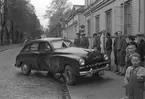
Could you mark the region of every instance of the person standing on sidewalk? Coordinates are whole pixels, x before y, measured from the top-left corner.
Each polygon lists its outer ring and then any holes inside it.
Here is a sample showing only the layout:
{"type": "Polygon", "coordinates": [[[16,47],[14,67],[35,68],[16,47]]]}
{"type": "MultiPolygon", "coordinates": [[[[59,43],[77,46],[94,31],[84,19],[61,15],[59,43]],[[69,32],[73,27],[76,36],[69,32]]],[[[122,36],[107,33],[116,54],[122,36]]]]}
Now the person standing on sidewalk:
{"type": "Polygon", "coordinates": [[[107,32],[106,35],[106,44],[105,51],[107,54],[109,58],[109,66],[108,70],[111,70],[111,59],[112,45],[112,40],[110,36],[111,36],[109,32],[107,32]]]}
{"type": "Polygon", "coordinates": [[[101,51],[100,42],[100,38],[98,34],[96,33],[93,34],[94,39],[93,46],[92,48],[96,50],[101,51]]]}
{"type": "Polygon", "coordinates": [[[106,31],[105,30],[101,31],[100,35],[101,34],[100,38],[101,44],[100,43],[101,49],[101,53],[105,53],[105,39],[106,31]]]}
{"type": "Polygon", "coordinates": [[[138,40],[137,45],[137,51],[139,54],[141,58],[141,64],[144,65],[145,58],[144,60],[145,54],[145,42],[143,38],[144,35],[142,34],[138,34],[137,37],[137,42],[138,40]]]}
{"type": "Polygon", "coordinates": [[[77,36],[74,41],[74,46],[76,47],[80,47],[80,33],[76,33],[76,37],[77,36]]]}
{"type": "Polygon", "coordinates": [[[118,32],[116,32],[115,35],[114,43],[113,44],[114,56],[114,62],[116,66],[116,70],[114,71],[115,73],[119,71],[118,68],[117,55],[117,45],[116,47],[117,43],[118,32]]]}
{"type": "Polygon", "coordinates": [[[122,35],[122,34],[121,30],[118,34],[119,34],[117,40],[117,59],[119,68],[119,72],[116,73],[119,75],[124,75],[125,71],[125,62],[126,50],[127,44],[125,39],[122,35]]]}
{"type": "Polygon", "coordinates": [[[85,48],[88,49],[89,47],[89,41],[87,37],[84,36],[87,34],[83,33],[82,32],[80,42],[80,46],[81,48],[85,48]]]}

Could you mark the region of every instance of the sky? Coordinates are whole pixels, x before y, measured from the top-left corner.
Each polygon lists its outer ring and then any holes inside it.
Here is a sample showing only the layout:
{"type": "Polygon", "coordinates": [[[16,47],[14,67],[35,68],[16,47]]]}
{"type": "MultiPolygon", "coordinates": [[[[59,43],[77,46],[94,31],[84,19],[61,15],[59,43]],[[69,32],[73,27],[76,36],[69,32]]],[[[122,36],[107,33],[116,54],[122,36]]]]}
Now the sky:
{"type": "MultiPolygon", "coordinates": [[[[51,0],[31,0],[31,2],[34,6],[36,11],[36,15],[37,15],[39,20],[40,20],[41,25],[44,27],[46,27],[48,23],[48,20],[46,19],[44,19],[43,15],[45,15],[46,7],[50,5],[49,4],[51,0]]],[[[70,0],[68,1],[72,2],[73,5],[83,5],[85,0],[70,0]]]]}

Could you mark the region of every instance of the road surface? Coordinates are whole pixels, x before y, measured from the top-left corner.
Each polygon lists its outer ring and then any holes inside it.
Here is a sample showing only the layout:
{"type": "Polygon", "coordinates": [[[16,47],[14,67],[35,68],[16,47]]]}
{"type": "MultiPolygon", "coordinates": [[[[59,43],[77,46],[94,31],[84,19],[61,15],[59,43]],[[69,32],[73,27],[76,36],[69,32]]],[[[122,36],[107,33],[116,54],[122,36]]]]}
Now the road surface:
{"type": "Polygon", "coordinates": [[[20,48],[17,48],[9,50],[2,52],[1,51],[0,58],[0,99],[62,99],[62,94],[60,86],[61,85],[50,77],[47,76],[46,73],[34,72],[29,76],[25,76],[22,74],[20,69],[15,67],[14,65],[16,56],[20,50],[20,48]]]}
{"type": "Polygon", "coordinates": [[[79,83],[75,86],[70,86],[68,87],[70,94],[71,98],[74,99],[120,99],[124,97],[125,96],[124,92],[125,94],[125,89],[123,87],[123,77],[118,76],[110,72],[105,72],[105,76],[104,74],[103,79],[96,79],[95,77],[91,78],[83,78],[79,79],[79,83]]]}

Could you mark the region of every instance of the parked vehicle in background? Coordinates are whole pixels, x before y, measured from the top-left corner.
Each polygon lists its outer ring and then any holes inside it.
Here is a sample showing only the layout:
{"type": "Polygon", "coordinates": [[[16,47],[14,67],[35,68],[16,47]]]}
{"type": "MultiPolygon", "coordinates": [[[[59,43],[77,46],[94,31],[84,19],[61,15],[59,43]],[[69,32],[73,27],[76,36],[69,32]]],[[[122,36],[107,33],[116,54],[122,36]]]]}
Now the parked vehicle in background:
{"type": "Polygon", "coordinates": [[[61,38],[42,38],[44,39],[39,39],[32,41],[24,46],[16,58],[16,61],[15,66],[21,68],[23,74],[28,75],[31,73],[31,70],[35,70],[46,71],[51,72],[54,76],[59,73],[59,74],[63,74],[65,78],[67,84],[71,85],[76,84],[77,80],[75,79],[79,76],[99,76],[103,74],[105,69],[108,65],[108,56],[97,51],[94,51],[90,49],[79,48],[75,47],[71,47],[70,42],[72,41],[65,40],[61,38]]]}

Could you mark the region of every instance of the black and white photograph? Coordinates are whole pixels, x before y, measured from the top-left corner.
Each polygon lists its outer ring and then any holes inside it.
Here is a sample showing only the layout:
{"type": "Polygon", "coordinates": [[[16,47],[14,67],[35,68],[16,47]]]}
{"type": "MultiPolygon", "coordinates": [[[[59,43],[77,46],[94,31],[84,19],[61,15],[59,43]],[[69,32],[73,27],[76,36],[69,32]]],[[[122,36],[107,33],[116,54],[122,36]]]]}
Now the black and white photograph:
{"type": "Polygon", "coordinates": [[[145,0],[0,0],[0,99],[145,99],[145,0]]]}

